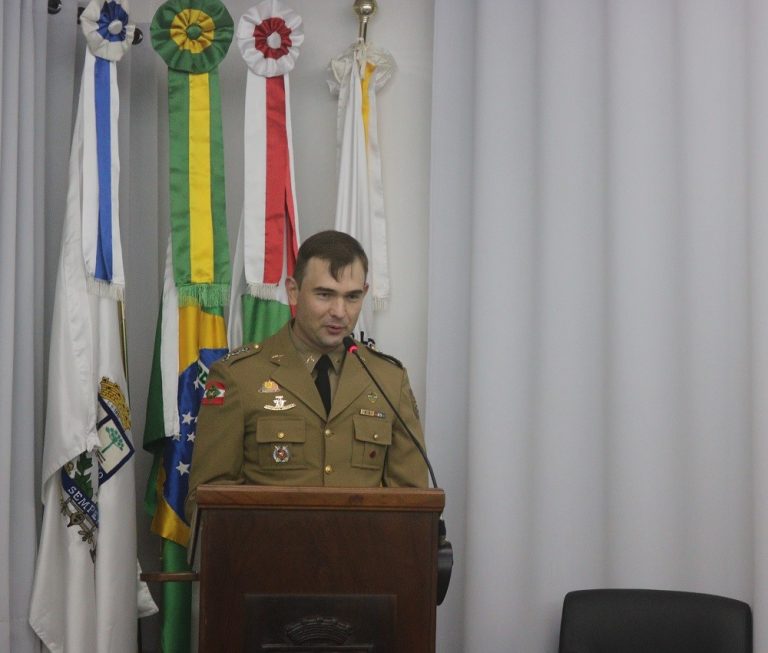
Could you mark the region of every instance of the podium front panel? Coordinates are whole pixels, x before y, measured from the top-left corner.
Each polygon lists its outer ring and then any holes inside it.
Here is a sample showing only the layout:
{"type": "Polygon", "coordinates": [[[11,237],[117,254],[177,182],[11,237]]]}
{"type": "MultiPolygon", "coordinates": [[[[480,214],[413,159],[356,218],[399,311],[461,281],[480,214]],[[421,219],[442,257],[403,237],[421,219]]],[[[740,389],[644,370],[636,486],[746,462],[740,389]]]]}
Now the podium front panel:
{"type": "Polygon", "coordinates": [[[354,497],[349,503],[302,506],[253,505],[204,509],[201,551],[200,650],[204,652],[279,651],[326,651],[380,653],[432,653],[435,648],[437,527],[439,511],[415,508],[407,501],[401,506],[366,500],[358,507],[354,497]],[[318,636],[314,643],[301,630],[311,634],[313,627],[318,636]]]}

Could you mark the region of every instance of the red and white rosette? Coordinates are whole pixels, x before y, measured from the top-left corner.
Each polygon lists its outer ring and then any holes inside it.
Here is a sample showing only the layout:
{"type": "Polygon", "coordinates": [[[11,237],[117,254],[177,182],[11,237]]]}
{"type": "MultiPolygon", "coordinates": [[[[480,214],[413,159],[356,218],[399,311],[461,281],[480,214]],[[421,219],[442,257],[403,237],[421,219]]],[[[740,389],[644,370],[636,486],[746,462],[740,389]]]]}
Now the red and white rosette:
{"type": "Polygon", "coordinates": [[[242,241],[245,280],[250,294],[265,299],[276,299],[286,274],[292,274],[298,247],[298,240],[290,104],[289,72],[294,68],[304,36],[301,17],[279,0],[266,0],[245,13],[240,19],[235,37],[242,55],[248,67],[245,106],[244,147],[244,192],[242,241]]]}
{"type": "Polygon", "coordinates": [[[273,77],[288,74],[294,67],[299,54],[299,47],[304,39],[301,17],[280,0],[267,0],[252,8],[241,17],[235,37],[242,55],[248,67],[254,74],[264,77],[273,77]]]}

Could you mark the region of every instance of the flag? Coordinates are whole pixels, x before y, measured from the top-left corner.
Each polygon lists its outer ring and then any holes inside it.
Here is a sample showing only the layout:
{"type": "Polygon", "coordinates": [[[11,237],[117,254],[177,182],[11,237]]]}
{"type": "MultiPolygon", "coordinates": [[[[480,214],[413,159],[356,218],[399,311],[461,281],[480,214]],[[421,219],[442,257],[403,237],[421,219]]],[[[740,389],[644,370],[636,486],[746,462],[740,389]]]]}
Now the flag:
{"type": "Polygon", "coordinates": [[[281,280],[275,291],[275,299],[267,299],[254,296],[249,292],[243,265],[244,252],[243,223],[241,219],[233,265],[234,275],[231,299],[229,308],[228,331],[229,342],[233,349],[242,344],[260,342],[276,332],[292,317],[285,288],[285,278],[293,273],[293,264],[288,268],[286,256],[281,275],[281,280]]]}
{"type": "Polygon", "coordinates": [[[230,346],[259,341],[276,332],[291,316],[284,284],[286,277],[293,274],[298,247],[298,229],[290,106],[289,72],[294,68],[304,37],[301,17],[279,0],[266,0],[245,13],[238,23],[236,38],[241,54],[247,65],[244,136],[244,198],[233,268],[234,272],[228,325],[230,346]]]}
{"type": "Polygon", "coordinates": [[[359,41],[331,62],[329,84],[331,91],[338,95],[337,123],[338,179],[335,228],[356,238],[368,254],[370,291],[366,297],[357,325],[360,339],[373,334],[373,312],[386,308],[390,295],[390,282],[388,265],[386,221],[377,121],[376,92],[388,81],[395,69],[395,62],[390,52],[359,41]]]}
{"type": "MultiPolygon", "coordinates": [[[[190,531],[184,513],[198,412],[210,366],[227,352],[226,331],[221,308],[205,308],[193,305],[180,306],[172,270],[170,245],[166,260],[163,297],[158,321],[149,391],[143,447],[155,456],[145,495],[145,507],[152,517],[151,530],[162,537],[162,571],[167,572],[190,571],[185,557],[190,531]]],[[[162,623],[162,650],[167,653],[188,651],[190,647],[191,587],[189,583],[172,582],[163,584],[162,623]]]]}
{"type": "Polygon", "coordinates": [[[137,576],[134,465],[131,420],[123,358],[119,301],[122,290],[109,285],[123,276],[115,186],[119,172],[116,137],[117,92],[115,63],[96,57],[87,50],[70,158],[70,181],[55,295],[49,363],[49,381],[42,472],[42,494],[45,507],[30,612],[30,624],[50,651],[136,652],[137,618],[157,610],[137,576]],[[95,279],[90,273],[87,240],[98,243],[99,261],[110,260],[111,273],[95,279]],[[112,179],[107,183],[102,173],[106,167],[112,179]],[[87,218],[95,205],[96,221],[87,218]],[[95,177],[85,180],[85,171],[90,169],[95,177]]]}
{"type": "MultiPolygon", "coordinates": [[[[189,571],[185,554],[191,531],[184,515],[199,406],[210,366],[228,351],[222,310],[230,291],[229,255],[226,228],[223,140],[218,65],[225,55],[232,38],[232,18],[220,0],[168,0],[157,9],[151,25],[152,46],[168,65],[170,150],[169,157],[171,236],[166,257],[163,295],[158,322],[143,447],[154,454],[154,464],[145,495],[145,506],[153,517],[151,530],[162,537],[162,569],[166,572],[189,571]]],[[[164,583],[161,643],[164,652],[187,653],[191,644],[191,587],[189,583],[164,583]]]]}

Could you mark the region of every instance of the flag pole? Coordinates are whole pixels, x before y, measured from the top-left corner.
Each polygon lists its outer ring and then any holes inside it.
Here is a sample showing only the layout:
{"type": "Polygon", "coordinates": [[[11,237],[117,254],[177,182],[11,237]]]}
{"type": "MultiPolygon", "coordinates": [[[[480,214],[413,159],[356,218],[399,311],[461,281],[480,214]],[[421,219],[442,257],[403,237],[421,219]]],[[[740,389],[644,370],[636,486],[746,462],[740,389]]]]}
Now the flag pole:
{"type": "Polygon", "coordinates": [[[359,23],[358,41],[365,44],[367,37],[367,29],[369,21],[377,11],[377,0],[355,0],[353,8],[358,17],[359,23]]]}
{"type": "Polygon", "coordinates": [[[121,348],[121,352],[126,384],[126,392],[129,393],[130,384],[129,383],[127,344],[127,335],[124,300],[118,300],[118,319],[120,332],[121,348]]]}

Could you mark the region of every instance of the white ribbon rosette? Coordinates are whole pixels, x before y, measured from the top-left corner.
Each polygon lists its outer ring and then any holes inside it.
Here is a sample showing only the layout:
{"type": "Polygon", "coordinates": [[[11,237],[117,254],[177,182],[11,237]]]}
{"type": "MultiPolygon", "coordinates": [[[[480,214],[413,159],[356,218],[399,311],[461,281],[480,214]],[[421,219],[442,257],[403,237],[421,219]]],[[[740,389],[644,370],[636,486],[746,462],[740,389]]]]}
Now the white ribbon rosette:
{"type": "Polygon", "coordinates": [[[359,339],[373,336],[373,312],[386,309],[390,295],[390,279],[388,263],[387,229],[377,119],[377,92],[386,84],[396,69],[396,63],[389,51],[359,41],[330,62],[328,84],[332,93],[338,95],[337,122],[338,183],[335,228],[358,239],[369,256],[370,291],[366,297],[357,325],[359,339]]]}
{"type": "Polygon", "coordinates": [[[105,1],[91,0],[80,16],[80,24],[90,50],[94,56],[114,62],[119,61],[131,45],[134,37],[135,26],[128,23],[128,0],[111,0],[105,1]]]}
{"type": "Polygon", "coordinates": [[[242,55],[248,67],[254,74],[264,77],[273,77],[288,74],[294,67],[299,54],[299,47],[304,39],[301,17],[294,11],[286,6],[279,0],[267,0],[246,12],[240,19],[235,37],[242,55]]]}
{"type": "Polygon", "coordinates": [[[294,68],[304,36],[301,17],[279,0],[266,0],[248,11],[241,17],[235,35],[239,49],[248,67],[246,89],[244,139],[244,197],[241,231],[238,241],[236,259],[243,260],[243,270],[233,272],[245,276],[242,284],[233,284],[231,307],[241,305],[236,286],[246,286],[249,294],[260,299],[284,299],[281,295],[284,278],[292,273],[298,246],[298,236],[290,108],[290,89],[288,73],[294,68]]]}

